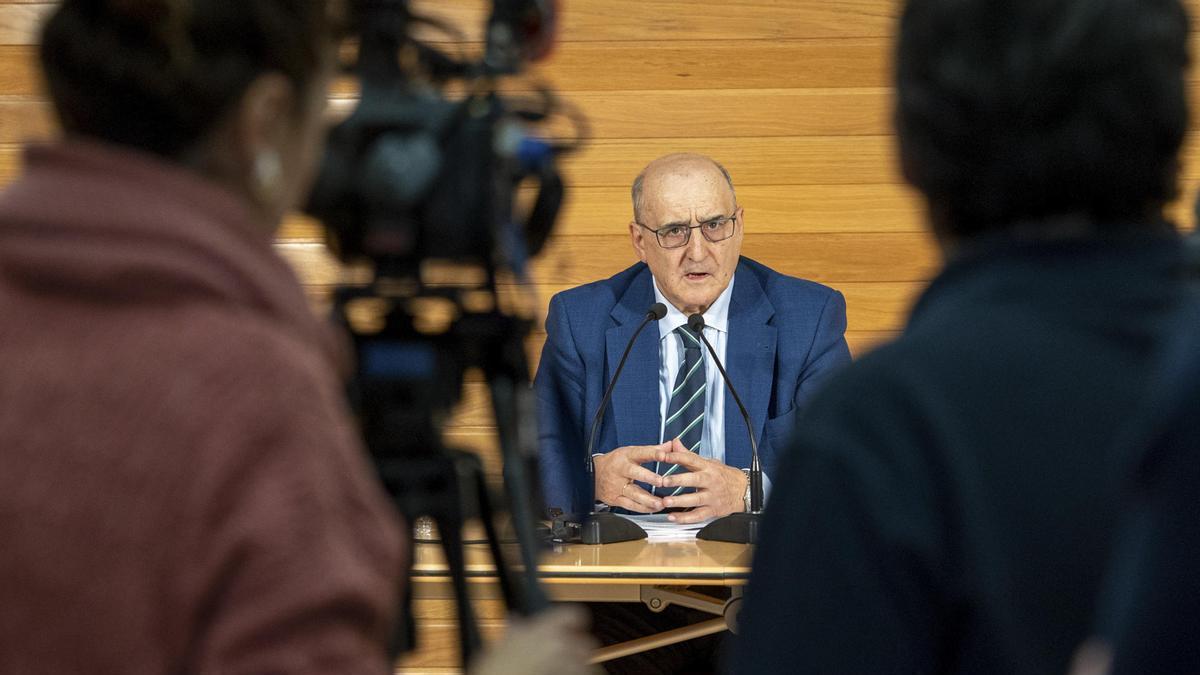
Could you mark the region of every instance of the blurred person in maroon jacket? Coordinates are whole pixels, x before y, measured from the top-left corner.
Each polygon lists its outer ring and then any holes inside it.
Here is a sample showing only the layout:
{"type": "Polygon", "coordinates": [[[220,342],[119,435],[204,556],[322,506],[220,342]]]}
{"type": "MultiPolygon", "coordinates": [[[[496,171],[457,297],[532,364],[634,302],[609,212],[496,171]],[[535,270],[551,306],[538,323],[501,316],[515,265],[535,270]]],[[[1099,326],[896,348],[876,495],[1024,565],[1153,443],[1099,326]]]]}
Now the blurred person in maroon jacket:
{"type": "MultiPolygon", "coordinates": [[[[322,118],[340,24],[333,6],[322,0],[193,0],[65,0],[45,24],[40,55],[50,96],[66,136],[62,141],[26,149],[23,173],[0,197],[0,505],[0,673],[387,673],[386,648],[407,563],[400,522],[376,482],[342,400],[338,342],[311,314],[293,273],[271,248],[281,216],[301,200],[321,151],[322,118]]],[[[576,635],[578,615],[559,613],[534,622],[478,666],[478,672],[561,672],[579,662],[587,643],[576,635]]]]}

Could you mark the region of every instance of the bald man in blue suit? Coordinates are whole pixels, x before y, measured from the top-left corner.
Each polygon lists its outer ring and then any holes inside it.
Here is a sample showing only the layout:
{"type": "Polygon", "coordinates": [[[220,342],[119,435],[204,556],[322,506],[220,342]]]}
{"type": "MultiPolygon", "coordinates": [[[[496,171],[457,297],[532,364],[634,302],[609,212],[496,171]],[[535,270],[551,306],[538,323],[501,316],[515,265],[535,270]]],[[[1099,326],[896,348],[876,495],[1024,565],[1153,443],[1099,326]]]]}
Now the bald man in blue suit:
{"type": "Polygon", "coordinates": [[[680,377],[687,317],[695,312],[705,315],[704,333],[720,356],[749,413],[767,483],[787,479],[775,474],[777,453],[793,424],[793,419],[828,373],[851,360],[845,340],[845,304],[841,293],[819,284],[780,274],[740,254],[745,222],[727,171],[712,159],[694,154],[674,154],[652,161],[633,183],[634,217],[628,228],[640,262],[610,278],[560,293],[552,298],[546,324],[547,338],[535,381],[539,410],[542,480],[548,508],[566,513],[586,513],[590,508],[585,459],[588,430],[622,352],[654,302],[664,302],[669,313],[638,336],[598,431],[595,452],[595,496],[598,501],[636,513],[691,509],[671,516],[681,523],[725,515],[746,508],[750,443],[744,422],[707,351],[701,349],[706,380],[703,440],[689,448],[667,435],[672,391],[680,377]],[[657,466],[679,465],[685,471],[655,472],[657,466]]]}

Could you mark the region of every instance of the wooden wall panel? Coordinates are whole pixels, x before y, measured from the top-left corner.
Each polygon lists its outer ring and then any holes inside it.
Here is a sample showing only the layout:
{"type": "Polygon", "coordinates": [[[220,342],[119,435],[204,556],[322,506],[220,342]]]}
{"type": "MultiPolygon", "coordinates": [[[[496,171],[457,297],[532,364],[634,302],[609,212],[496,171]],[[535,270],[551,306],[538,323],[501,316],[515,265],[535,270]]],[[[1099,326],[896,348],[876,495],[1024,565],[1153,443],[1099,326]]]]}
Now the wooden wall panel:
{"type": "MultiPolygon", "coordinates": [[[[559,38],[565,44],[592,41],[620,40],[640,43],[685,40],[717,41],[755,39],[785,39],[801,37],[886,37],[894,24],[894,3],[877,0],[825,0],[819,3],[791,2],[733,1],[717,3],[682,0],[609,0],[605,2],[584,2],[570,0],[564,2],[559,24],[559,38]]],[[[451,21],[471,40],[481,40],[481,29],[489,4],[480,0],[462,0],[453,3],[416,0],[413,5],[427,15],[451,21]]],[[[444,39],[431,32],[425,34],[427,38],[444,39]]]]}
{"type": "Polygon", "coordinates": [[[42,19],[53,8],[53,3],[39,2],[28,2],[7,0],[0,16],[0,44],[33,44],[36,40],[37,31],[42,19]]]}
{"type": "MultiPolygon", "coordinates": [[[[906,186],[897,184],[789,185],[739,185],[735,188],[738,201],[743,208],[748,233],[781,234],[809,232],[839,233],[924,232],[920,201],[917,195],[906,186]]],[[[557,231],[562,235],[600,235],[626,232],[633,213],[629,186],[615,187],[574,187],[569,191],[557,231]]]]}
{"type": "MultiPolygon", "coordinates": [[[[33,95],[40,92],[40,77],[37,73],[34,48],[27,45],[11,45],[0,42],[0,95],[33,95]]],[[[5,12],[9,8],[0,3],[0,12],[5,12]]]]}

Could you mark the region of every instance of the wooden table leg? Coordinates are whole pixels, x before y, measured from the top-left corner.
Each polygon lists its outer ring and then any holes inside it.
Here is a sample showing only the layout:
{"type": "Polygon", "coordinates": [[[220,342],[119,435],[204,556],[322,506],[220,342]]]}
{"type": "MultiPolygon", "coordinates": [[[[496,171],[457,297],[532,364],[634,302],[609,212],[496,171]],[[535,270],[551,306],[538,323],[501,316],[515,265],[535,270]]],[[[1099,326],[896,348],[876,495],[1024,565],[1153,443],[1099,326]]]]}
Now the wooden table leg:
{"type": "Polygon", "coordinates": [[[726,620],[722,617],[699,622],[691,625],[632,640],[610,645],[596,650],[591,658],[590,663],[595,664],[673,644],[721,632],[727,630],[726,620]]]}

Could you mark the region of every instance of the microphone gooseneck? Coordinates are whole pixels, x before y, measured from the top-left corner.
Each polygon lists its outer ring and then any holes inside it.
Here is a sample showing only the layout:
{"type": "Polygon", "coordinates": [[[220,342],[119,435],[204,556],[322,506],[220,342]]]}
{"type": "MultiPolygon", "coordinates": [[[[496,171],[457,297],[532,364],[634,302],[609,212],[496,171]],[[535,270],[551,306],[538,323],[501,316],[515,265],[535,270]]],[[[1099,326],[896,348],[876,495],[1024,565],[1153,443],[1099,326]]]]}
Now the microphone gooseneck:
{"type": "Polygon", "coordinates": [[[588,491],[590,495],[586,507],[586,515],[579,524],[579,541],[586,545],[593,545],[637,540],[647,538],[647,534],[639,525],[612,512],[596,512],[595,507],[595,469],[592,455],[599,425],[627,359],[639,335],[648,324],[665,316],[668,311],[663,303],[655,303],[648,309],[644,318],[630,339],[620,359],[593,419],[586,449],[585,463],[587,468],[588,491]]]}
{"type": "Polygon", "coordinates": [[[667,312],[666,306],[662,303],[655,302],[647,311],[642,321],[629,341],[616,368],[593,419],[590,430],[585,459],[592,495],[588,505],[588,511],[594,510],[595,496],[595,489],[593,453],[596,436],[603,415],[611,399],[612,394],[629,355],[639,335],[650,322],[663,318],[667,312]]]}
{"type": "Polygon", "coordinates": [[[695,332],[706,347],[713,360],[744,420],[749,436],[750,445],[752,453],[749,478],[750,484],[750,513],[758,513],[762,511],[763,505],[763,497],[762,474],[757,445],[752,423],[749,414],[742,402],[715,350],[704,334],[703,330],[705,322],[702,314],[696,313],[689,316],[688,321],[688,328],[695,332]]]}

